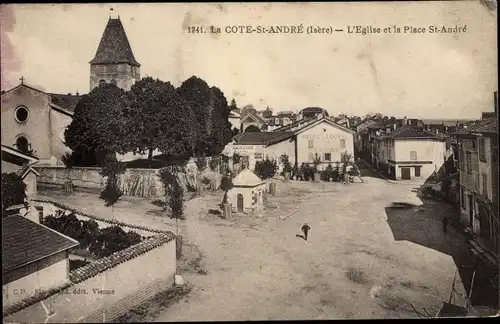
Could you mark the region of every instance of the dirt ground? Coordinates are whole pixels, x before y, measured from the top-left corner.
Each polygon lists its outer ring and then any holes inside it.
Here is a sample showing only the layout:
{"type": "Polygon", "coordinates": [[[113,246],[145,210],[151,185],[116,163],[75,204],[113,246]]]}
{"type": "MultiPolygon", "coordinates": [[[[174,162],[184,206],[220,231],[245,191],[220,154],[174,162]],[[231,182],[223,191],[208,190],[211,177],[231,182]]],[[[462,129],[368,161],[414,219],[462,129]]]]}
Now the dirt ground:
{"type": "MultiPolygon", "coordinates": [[[[364,176],[364,182],[347,185],[333,183],[279,182],[277,196],[269,198],[269,205],[285,211],[298,207],[298,211],[283,220],[279,218],[279,212],[268,210],[253,216],[235,215],[234,220],[225,220],[209,213],[209,209],[216,209],[222,198],[222,193],[206,194],[186,203],[187,220],[179,222],[179,233],[184,236],[184,256],[179,265],[179,271],[192,288],[189,295],[168,306],[155,309],[145,320],[168,321],[216,321],[239,320],[407,318],[419,317],[412,309],[435,315],[442,303],[449,299],[456,268],[454,258],[445,249],[461,248],[464,243],[460,233],[450,228],[445,241],[440,220],[443,212],[441,204],[423,204],[414,192],[415,184],[405,185],[393,184],[373,176],[364,176]],[[308,241],[296,237],[305,221],[311,228],[308,241]],[[409,207],[395,211],[388,209],[394,202],[407,203],[409,207]]],[[[145,199],[126,198],[114,208],[114,217],[130,223],[139,223],[175,231],[175,221],[157,215],[160,209],[145,199]]],[[[78,194],[74,197],[56,197],[58,201],[78,207],[87,207],[87,212],[102,216],[106,212],[111,215],[110,208],[97,206],[95,195],[78,194]]],[[[463,292],[460,276],[457,276],[456,289],[463,292]]],[[[40,196],[55,199],[51,193],[41,193],[40,196]]]]}
{"type": "MultiPolygon", "coordinates": [[[[445,242],[440,221],[442,212],[440,204],[426,206],[424,211],[413,207],[406,211],[419,220],[416,228],[411,229],[412,223],[395,225],[409,228],[421,241],[412,236],[407,240],[394,235],[401,235],[388,221],[390,216],[387,207],[396,202],[423,205],[412,190],[414,186],[395,185],[374,177],[364,177],[364,182],[346,186],[336,183],[324,183],[318,184],[299,182],[278,185],[278,195],[270,200],[271,204],[282,206],[298,206],[300,211],[283,220],[276,217],[238,217],[233,223],[202,212],[191,214],[182,230],[188,241],[199,249],[194,267],[183,268],[181,273],[194,287],[189,296],[160,313],[155,321],[267,320],[282,319],[337,319],[404,318],[418,317],[413,308],[422,313],[436,314],[442,302],[449,299],[456,268],[452,257],[438,250],[463,244],[460,234],[451,229],[445,242]],[[296,237],[305,221],[311,226],[308,242],[296,237]]],[[[203,210],[210,199],[200,199],[197,208],[203,210]]],[[[457,275],[457,291],[464,291],[457,275]]]]}

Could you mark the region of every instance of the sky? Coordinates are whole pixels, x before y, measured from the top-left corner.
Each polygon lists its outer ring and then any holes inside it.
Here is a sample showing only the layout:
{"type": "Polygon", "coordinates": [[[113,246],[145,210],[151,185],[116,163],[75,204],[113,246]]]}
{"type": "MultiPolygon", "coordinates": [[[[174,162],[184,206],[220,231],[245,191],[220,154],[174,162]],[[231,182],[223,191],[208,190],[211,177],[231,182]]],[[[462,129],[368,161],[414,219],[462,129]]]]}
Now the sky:
{"type": "Polygon", "coordinates": [[[119,14],[136,58],[141,65],[141,77],[148,76],[172,82],[176,87],[192,75],[202,78],[211,86],[219,87],[229,101],[234,98],[240,107],[251,103],[258,110],[270,107],[275,111],[291,110],[296,111],[311,106],[326,108],[331,116],[343,113],[360,116],[376,112],[396,117],[431,118],[479,118],[482,111],[493,111],[493,91],[497,91],[497,24],[496,11],[490,11],[478,1],[441,2],[293,3],[169,4],[13,4],[1,6],[1,89],[7,90],[19,84],[21,75],[28,85],[53,93],[87,93],[89,89],[89,62],[94,56],[99,42],[110,15],[114,18],[119,14]],[[427,27],[431,26],[467,26],[467,32],[459,34],[393,34],[347,34],[347,27],[356,25],[380,28],[399,26],[427,27]],[[225,26],[301,26],[329,27],[345,31],[329,34],[231,34],[224,32],[225,26]],[[187,31],[187,26],[212,26],[221,27],[221,34],[194,34],[187,31]]]}

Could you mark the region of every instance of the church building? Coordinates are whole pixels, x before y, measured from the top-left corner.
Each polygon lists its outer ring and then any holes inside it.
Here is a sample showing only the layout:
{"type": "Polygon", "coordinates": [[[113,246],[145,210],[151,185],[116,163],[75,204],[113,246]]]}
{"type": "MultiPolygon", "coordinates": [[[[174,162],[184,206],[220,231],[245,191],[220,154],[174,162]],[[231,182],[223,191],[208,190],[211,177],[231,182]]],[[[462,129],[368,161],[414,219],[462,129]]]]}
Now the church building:
{"type": "MultiPolygon", "coordinates": [[[[58,94],[45,92],[28,85],[22,76],[21,84],[7,91],[2,91],[1,98],[1,125],[2,131],[1,144],[15,149],[23,153],[35,156],[39,159],[38,165],[62,165],[61,157],[70,150],[64,143],[64,133],[67,127],[71,122],[75,108],[83,96],[78,93],[58,94]]],[[[110,17],[99,44],[94,58],[90,62],[90,92],[100,84],[109,83],[114,84],[125,90],[129,90],[136,80],[140,80],[140,65],[134,56],[122,23],[120,19],[110,17]]]]}

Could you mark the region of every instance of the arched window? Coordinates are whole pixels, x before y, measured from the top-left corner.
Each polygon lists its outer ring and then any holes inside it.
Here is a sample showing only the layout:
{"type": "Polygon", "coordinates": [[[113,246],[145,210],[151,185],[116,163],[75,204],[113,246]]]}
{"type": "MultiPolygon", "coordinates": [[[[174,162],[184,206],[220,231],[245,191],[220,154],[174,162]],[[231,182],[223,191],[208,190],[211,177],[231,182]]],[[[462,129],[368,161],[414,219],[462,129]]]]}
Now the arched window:
{"type": "Polygon", "coordinates": [[[106,82],[106,81],[102,79],[99,81],[99,86],[101,86],[107,83],[106,82]]]}
{"type": "Polygon", "coordinates": [[[29,153],[30,147],[30,145],[28,139],[24,136],[20,135],[22,136],[18,136],[16,140],[16,149],[24,153],[29,153]]]}
{"type": "Polygon", "coordinates": [[[18,106],[20,107],[17,107],[14,114],[15,116],[16,121],[19,123],[24,123],[28,120],[29,116],[29,112],[27,108],[23,106],[18,106]]]}
{"type": "Polygon", "coordinates": [[[117,81],[114,79],[113,78],[110,82],[110,84],[115,85],[113,86],[117,86],[117,81]]]}

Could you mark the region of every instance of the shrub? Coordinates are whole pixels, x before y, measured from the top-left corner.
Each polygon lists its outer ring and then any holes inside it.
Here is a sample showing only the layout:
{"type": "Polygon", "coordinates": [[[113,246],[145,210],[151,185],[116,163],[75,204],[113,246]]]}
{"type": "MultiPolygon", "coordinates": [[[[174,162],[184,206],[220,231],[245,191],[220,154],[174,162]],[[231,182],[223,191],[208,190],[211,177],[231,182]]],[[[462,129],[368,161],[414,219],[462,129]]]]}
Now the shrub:
{"type": "Polygon", "coordinates": [[[300,175],[300,170],[298,166],[298,164],[296,161],[292,170],[292,175],[295,177],[299,177],[300,175]]]}
{"type": "Polygon", "coordinates": [[[199,171],[201,172],[205,170],[207,165],[206,157],[202,156],[200,156],[195,159],[195,161],[196,165],[199,171]]]}
{"type": "Polygon", "coordinates": [[[74,213],[65,216],[63,211],[57,210],[56,216],[50,215],[44,218],[43,224],[52,229],[79,241],[80,248],[87,249],[98,257],[105,257],[136,244],[143,240],[140,235],[132,231],[126,232],[120,227],[116,225],[103,229],[99,229],[98,223],[94,220],[80,221],[74,213]]]}
{"type": "Polygon", "coordinates": [[[23,181],[21,177],[15,173],[2,173],[1,179],[2,209],[2,214],[9,207],[14,205],[23,204],[27,196],[25,192],[27,185],[23,181]]]}
{"type": "Polygon", "coordinates": [[[286,154],[281,156],[281,161],[283,165],[283,172],[289,172],[289,174],[292,170],[292,166],[289,160],[288,154],[287,156],[286,154]]]}
{"type": "Polygon", "coordinates": [[[181,186],[178,182],[179,181],[175,181],[172,185],[172,187],[169,204],[172,212],[172,218],[183,219],[185,219],[183,212],[184,210],[184,201],[183,197],[184,195],[183,190],[181,186]]]}
{"type": "Polygon", "coordinates": [[[227,194],[229,190],[233,187],[232,177],[230,174],[224,176],[221,181],[221,188],[224,192],[224,194],[222,204],[227,203],[227,194]]]}
{"type": "Polygon", "coordinates": [[[300,173],[301,179],[302,180],[306,181],[308,176],[307,171],[307,165],[303,162],[301,165],[300,169],[300,173]]]}
{"type": "Polygon", "coordinates": [[[263,161],[257,161],[255,165],[255,174],[264,180],[267,179],[271,178],[275,175],[277,170],[277,166],[276,162],[267,158],[263,161]]]}
{"type": "Polygon", "coordinates": [[[238,153],[234,153],[232,159],[233,157],[233,163],[240,163],[241,159],[241,157],[238,153]]]}
{"type": "Polygon", "coordinates": [[[333,177],[333,168],[330,162],[327,167],[325,169],[323,173],[324,179],[325,181],[329,181],[330,177],[334,178],[333,177]]]}
{"type": "Polygon", "coordinates": [[[203,183],[201,184],[208,185],[212,182],[211,181],[208,177],[203,177],[201,181],[203,183]]]}
{"type": "Polygon", "coordinates": [[[211,170],[215,172],[217,172],[220,164],[219,162],[219,158],[217,157],[212,157],[210,160],[209,165],[211,170]]]}
{"type": "Polygon", "coordinates": [[[319,153],[315,153],[315,156],[313,161],[312,172],[314,173],[318,172],[318,168],[321,163],[321,159],[319,155],[317,154],[319,153]]]}

